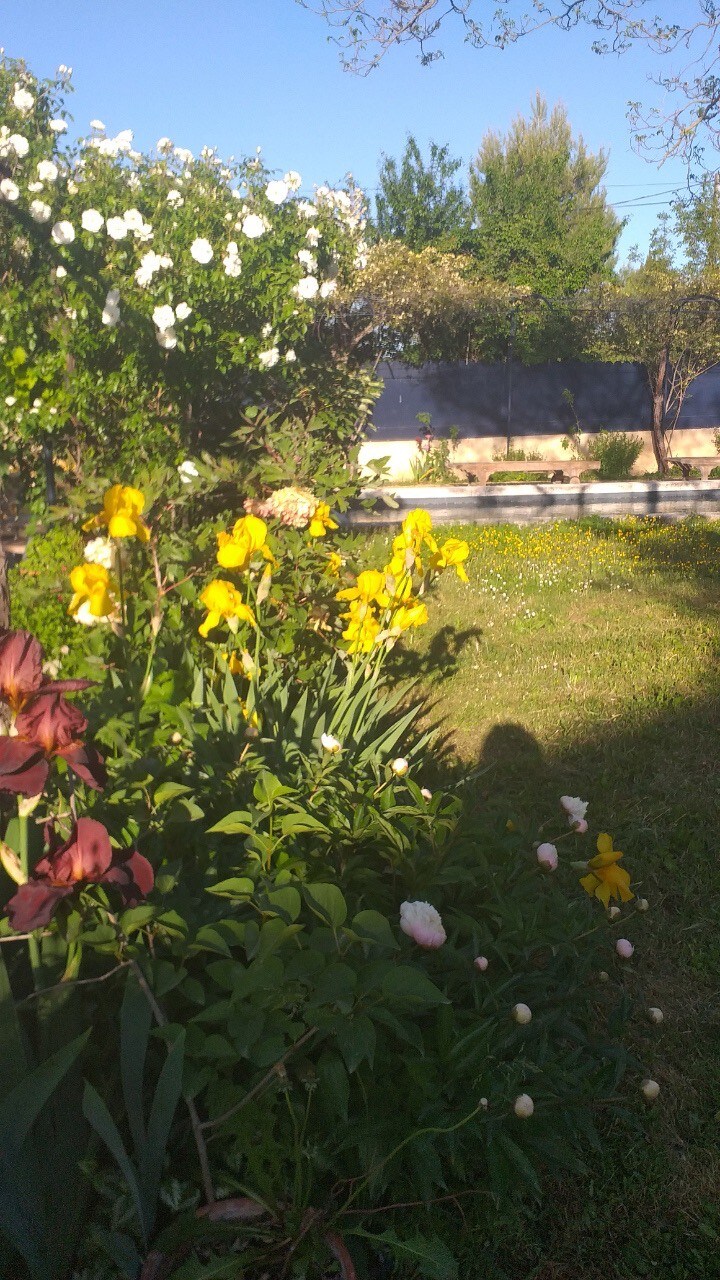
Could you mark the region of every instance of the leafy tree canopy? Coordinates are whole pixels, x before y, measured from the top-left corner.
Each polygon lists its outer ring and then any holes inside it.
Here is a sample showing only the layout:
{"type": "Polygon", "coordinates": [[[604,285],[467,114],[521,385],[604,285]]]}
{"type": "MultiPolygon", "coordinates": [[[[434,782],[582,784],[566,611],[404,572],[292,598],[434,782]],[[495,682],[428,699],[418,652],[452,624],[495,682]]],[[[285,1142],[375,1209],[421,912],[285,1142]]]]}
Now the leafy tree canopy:
{"type": "Polygon", "coordinates": [[[410,134],[400,161],[383,154],[379,177],[379,187],[376,199],[376,230],[380,239],[401,239],[413,250],[420,250],[431,244],[451,248],[458,246],[466,235],[469,225],[469,210],[466,194],[461,184],[452,181],[462,165],[462,160],[449,156],[449,146],[430,142],[428,161],[424,159],[416,139],[410,134]]]}

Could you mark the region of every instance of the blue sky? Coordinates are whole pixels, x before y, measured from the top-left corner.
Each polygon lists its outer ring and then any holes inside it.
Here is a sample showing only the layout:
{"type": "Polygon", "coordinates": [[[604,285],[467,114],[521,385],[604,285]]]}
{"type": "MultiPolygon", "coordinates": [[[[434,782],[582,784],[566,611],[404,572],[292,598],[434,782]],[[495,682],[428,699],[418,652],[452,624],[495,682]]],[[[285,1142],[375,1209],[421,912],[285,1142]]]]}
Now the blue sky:
{"type": "MultiPolygon", "coordinates": [[[[622,57],[593,55],[587,28],[567,34],[548,30],[505,51],[476,51],[464,45],[458,27],[448,23],[444,40],[445,59],[423,69],[409,46],[394,52],[367,78],[344,73],[324,22],[290,0],[0,0],[0,43],[11,56],[23,56],[39,75],[51,74],[61,62],[73,67],[74,92],[69,105],[78,132],[85,132],[90,119],[100,117],[111,132],[132,127],[139,147],[151,146],[162,134],[197,152],[203,144],[217,145],[222,154],[241,156],[261,147],[270,168],[299,170],[306,191],[316,183],[337,181],[349,170],[368,192],[376,185],[380,152],[399,156],[409,131],[421,141],[449,142],[452,152],[468,164],[487,128],[505,130],[514,115],[526,111],[536,90],[567,107],[573,127],[593,150],[603,147],[611,153],[606,182],[610,201],[630,220],[621,242],[621,255],[634,244],[645,247],[656,215],[686,179],[680,162],[668,162],[660,169],[634,154],[625,113],[628,100],[658,95],[645,79],[658,68],[658,59],[639,47],[622,57]]],[[[673,0],[673,13],[693,10],[693,0],[673,0]]]]}

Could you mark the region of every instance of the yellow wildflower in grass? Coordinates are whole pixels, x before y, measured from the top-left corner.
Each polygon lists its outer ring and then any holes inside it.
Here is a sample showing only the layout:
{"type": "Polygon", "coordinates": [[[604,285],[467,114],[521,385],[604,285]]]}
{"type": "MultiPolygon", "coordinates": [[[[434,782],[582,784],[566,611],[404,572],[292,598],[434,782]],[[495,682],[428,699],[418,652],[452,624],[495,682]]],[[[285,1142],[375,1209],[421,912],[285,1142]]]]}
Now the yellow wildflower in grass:
{"type": "Polygon", "coordinates": [[[200,601],[208,611],[207,616],[198,628],[200,634],[204,637],[222,621],[226,621],[231,631],[236,632],[239,622],[246,622],[253,626],[257,624],[253,612],[243,601],[240,593],[229,581],[218,579],[209,583],[200,596],[200,601]]]}
{"type": "Polygon", "coordinates": [[[319,502],[316,507],[309,525],[309,532],[311,536],[316,538],[325,536],[328,529],[334,530],[338,528],[337,522],[332,519],[330,515],[330,508],[327,503],[319,502]]]}
{"type": "Polygon", "coordinates": [[[468,543],[456,538],[449,538],[433,552],[430,562],[430,566],[433,570],[441,571],[449,567],[454,567],[459,578],[464,582],[468,582],[468,576],[463,563],[467,558],[469,553],[468,543]]]}
{"type": "Polygon", "coordinates": [[[616,898],[623,902],[629,902],[634,896],[630,888],[630,874],[617,864],[623,856],[622,852],[614,849],[612,837],[606,833],[601,833],[597,840],[598,855],[588,862],[588,874],[579,880],[589,895],[597,897],[607,909],[612,898],[616,898]]]}
{"type": "Polygon", "coordinates": [[[353,601],[350,610],[340,617],[348,620],[347,628],[342,634],[342,638],[348,641],[347,652],[351,654],[370,652],[374,646],[381,627],[370,606],[359,601],[353,601]]]}
{"type": "Polygon", "coordinates": [[[236,521],[231,533],[221,532],[218,536],[217,562],[224,568],[244,571],[248,569],[254,556],[259,553],[266,559],[273,559],[272,553],[266,544],[267,526],[263,520],[253,515],[246,515],[236,521]]]}
{"type": "Polygon", "coordinates": [[[145,498],[142,492],[132,487],[116,484],[105,493],[102,511],[84,523],[83,530],[87,532],[96,528],[107,527],[110,538],[136,537],[142,542],[148,542],[150,535],[150,530],[140,517],[145,505],[145,498]]]}
{"type": "Polygon", "coordinates": [[[356,586],[344,589],[336,593],[337,600],[357,601],[366,605],[376,602],[386,607],[388,603],[388,598],[385,588],[385,573],[377,570],[366,570],[357,575],[356,586]]]}
{"type": "Polygon", "coordinates": [[[85,602],[89,614],[97,618],[104,618],[111,614],[117,603],[116,593],[117,587],[106,568],[99,564],[86,563],[74,568],[70,574],[70,582],[74,593],[69,606],[69,614],[76,615],[85,602]]]}

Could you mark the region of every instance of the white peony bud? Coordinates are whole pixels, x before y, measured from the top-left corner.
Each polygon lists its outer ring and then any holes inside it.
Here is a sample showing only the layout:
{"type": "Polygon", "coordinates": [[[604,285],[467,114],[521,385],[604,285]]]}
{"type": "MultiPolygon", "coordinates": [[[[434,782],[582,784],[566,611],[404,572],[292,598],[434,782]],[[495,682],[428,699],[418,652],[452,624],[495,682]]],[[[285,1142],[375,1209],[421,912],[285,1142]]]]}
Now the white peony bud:
{"type": "Polygon", "coordinates": [[[474,959],[474,965],[479,971],[484,972],[489,968],[489,961],[487,957],[480,955],[474,959]]]}
{"type": "Polygon", "coordinates": [[[627,959],[631,958],[634,952],[634,946],[628,939],[621,938],[616,941],[615,949],[620,958],[627,959]]]}
{"type": "Polygon", "coordinates": [[[399,777],[403,777],[408,773],[409,765],[407,759],[400,757],[392,761],[390,767],[394,774],[399,777]]]}
{"type": "Polygon", "coordinates": [[[660,1091],[660,1085],[655,1081],[649,1078],[642,1081],[641,1089],[644,1096],[647,1101],[655,1101],[659,1095],[660,1091]]]}
{"type": "Polygon", "coordinates": [[[636,907],[638,911],[642,912],[646,912],[649,908],[650,905],[648,900],[644,898],[639,898],[636,903],[636,907]]]}
{"type": "Polygon", "coordinates": [[[532,1020],[532,1013],[529,1007],[523,1003],[518,1003],[513,1007],[511,1015],[516,1022],[521,1025],[526,1025],[532,1020]]]}
{"type": "Polygon", "coordinates": [[[664,1018],[663,1011],[658,1007],[650,1007],[648,1010],[648,1016],[651,1022],[658,1025],[663,1022],[664,1018]]]}
{"type": "Polygon", "coordinates": [[[336,737],[330,734],[323,733],[321,736],[321,744],[324,750],[332,754],[338,754],[342,749],[342,745],[336,737]]]}
{"type": "Polygon", "coordinates": [[[553,872],[557,869],[558,863],[558,855],[556,847],[550,843],[543,843],[538,846],[536,853],[538,864],[545,870],[549,872],[553,872]]]}
{"type": "Polygon", "coordinates": [[[515,1115],[519,1118],[527,1119],[533,1115],[534,1109],[534,1103],[531,1097],[526,1094],[521,1094],[515,1099],[514,1108],[515,1115]]]}
{"type": "Polygon", "coordinates": [[[608,916],[611,921],[616,919],[620,916],[621,912],[619,907],[615,905],[611,905],[608,910],[608,916]]]}

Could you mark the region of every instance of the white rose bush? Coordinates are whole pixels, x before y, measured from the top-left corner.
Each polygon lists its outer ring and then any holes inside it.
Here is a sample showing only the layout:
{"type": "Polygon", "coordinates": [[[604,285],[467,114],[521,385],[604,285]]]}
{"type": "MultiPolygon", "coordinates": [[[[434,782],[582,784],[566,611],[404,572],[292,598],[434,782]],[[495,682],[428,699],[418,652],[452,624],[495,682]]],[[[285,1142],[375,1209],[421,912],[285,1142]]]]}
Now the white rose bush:
{"type": "MultiPolygon", "coordinates": [[[[349,457],[376,390],[371,378],[339,348],[328,305],[338,283],[351,275],[365,223],[361,193],[323,190],[316,202],[298,199],[299,174],[273,179],[257,158],[226,164],[208,147],[198,157],[164,137],[147,156],[134,151],[131,129],[110,137],[99,120],[77,145],[67,142],[64,100],[70,87],[67,76],[38,82],[19,61],[0,61],[0,252],[5,270],[0,300],[0,399],[15,395],[14,413],[0,418],[0,474],[15,474],[24,493],[43,482],[38,470],[39,447],[48,439],[60,466],[84,474],[122,470],[124,459],[175,463],[202,447],[217,452],[253,405],[277,415],[269,433],[280,432],[279,453],[292,438],[296,443],[284,480],[311,479],[317,464],[328,474],[328,488],[339,487],[338,472],[349,457]],[[313,448],[312,425],[321,417],[325,451],[313,448]],[[311,255],[307,245],[308,207],[318,238],[311,255]],[[300,424],[282,436],[282,425],[287,419],[300,424]],[[261,334],[267,324],[273,332],[270,344],[261,334]],[[302,457],[302,442],[308,441],[312,456],[302,457]]],[[[256,425],[250,433],[260,454],[264,438],[256,425]]]]}
{"type": "MultiPolygon", "coordinates": [[[[468,809],[456,776],[448,776],[417,697],[388,662],[406,632],[426,624],[442,572],[467,582],[468,543],[438,534],[427,511],[410,511],[387,547],[342,536],[337,516],[353,484],[346,467],[373,385],[342,351],[326,301],[363,253],[363,212],[358,193],[321,188],[304,200],[298,173],[268,174],[257,159],[227,166],[206,148],[197,159],[167,136],[142,157],[128,129],[112,136],[97,119],[80,147],[65,148],[63,91],[68,78],[42,83],[8,60],[0,72],[1,247],[10,266],[0,304],[0,416],[6,470],[31,488],[47,440],[65,477],[55,536],[63,552],[62,617],[75,639],[60,644],[43,595],[0,639],[0,1237],[12,1274],[23,1280],[241,1274],[249,1280],[372,1275],[412,1255],[414,1275],[456,1277],[457,1199],[480,1186],[475,1224],[541,1190],[541,1178],[576,1168],[608,1119],[662,1104],[656,1051],[664,1014],[643,999],[638,1017],[647,1045],[637,1061],[620,1038],[644,954],[630,870],[584,798],[551,797],[541,822],[468,809]]],[[[26,558],[38,565],[41,539],[26,558]]]]}

